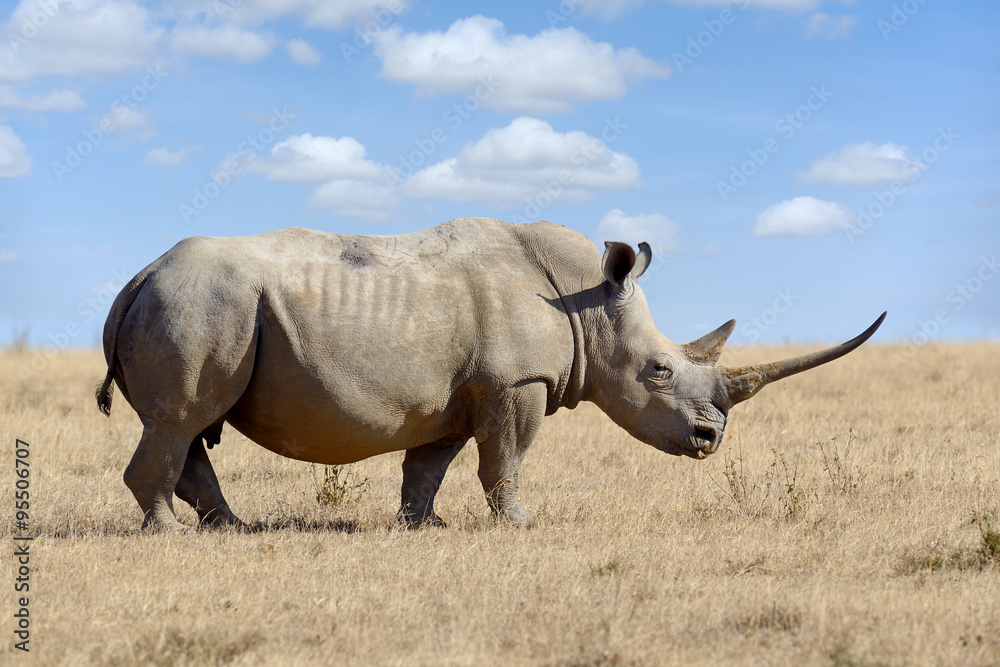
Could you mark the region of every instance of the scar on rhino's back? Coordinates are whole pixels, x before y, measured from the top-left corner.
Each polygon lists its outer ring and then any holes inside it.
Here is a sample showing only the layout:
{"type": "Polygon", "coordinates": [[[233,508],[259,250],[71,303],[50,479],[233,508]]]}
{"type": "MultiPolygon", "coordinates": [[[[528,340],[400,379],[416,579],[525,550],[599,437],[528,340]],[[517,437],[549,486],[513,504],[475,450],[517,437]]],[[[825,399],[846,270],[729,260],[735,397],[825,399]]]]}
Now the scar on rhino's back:
{"type": "Polygon", "coordinates": [[[342,251],[339,256],[340,260],[353,268],[361,268],[369,266],[383,264],[368,248],[361,246],[355,241],[342,251]]]}

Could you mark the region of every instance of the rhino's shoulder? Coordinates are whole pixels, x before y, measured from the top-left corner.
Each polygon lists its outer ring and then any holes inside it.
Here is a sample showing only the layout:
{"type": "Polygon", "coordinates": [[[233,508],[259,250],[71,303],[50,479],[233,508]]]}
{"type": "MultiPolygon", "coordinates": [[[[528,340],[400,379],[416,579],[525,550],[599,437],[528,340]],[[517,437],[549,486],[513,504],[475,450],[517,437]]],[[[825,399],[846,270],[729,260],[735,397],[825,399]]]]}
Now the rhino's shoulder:
{"type": "Polygon", "coordinates": [[[538,264],[544,266],[551,272],[563,272],[579,274],[592,272],[600,267],[601,255],[596,247],[588,237],[564,226],[544,221],[515,225],[514,233],[526,255],[538,264]]]}

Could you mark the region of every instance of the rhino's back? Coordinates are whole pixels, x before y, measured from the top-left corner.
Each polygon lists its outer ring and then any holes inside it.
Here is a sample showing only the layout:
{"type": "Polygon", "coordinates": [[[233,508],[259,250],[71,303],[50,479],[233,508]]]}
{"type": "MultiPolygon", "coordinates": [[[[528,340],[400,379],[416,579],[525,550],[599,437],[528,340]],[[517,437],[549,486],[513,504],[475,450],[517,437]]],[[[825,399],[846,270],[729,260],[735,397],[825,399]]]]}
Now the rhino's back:
{"type": "Polygon", "coordinates": [[[414,352],[448,373],[465,364],[472,349],[484,339],[496,343],[511,329],[523,329],[553,308],[539,308],[556,295],[544,276],[525,256],[508,223],[484,219],[463,219],[411,234],[392,236],[361,236],[333,234],[296,228],[243,238],[248,242],[261,239],[260,260],[241,269],[243,283],[258,280],[252,267],[261,266],[261,316],[270,327],[285,334],[287,347],[301,360],[337,355],[360,371],[368,369],[368,359],[415,364],[414,352]]]}

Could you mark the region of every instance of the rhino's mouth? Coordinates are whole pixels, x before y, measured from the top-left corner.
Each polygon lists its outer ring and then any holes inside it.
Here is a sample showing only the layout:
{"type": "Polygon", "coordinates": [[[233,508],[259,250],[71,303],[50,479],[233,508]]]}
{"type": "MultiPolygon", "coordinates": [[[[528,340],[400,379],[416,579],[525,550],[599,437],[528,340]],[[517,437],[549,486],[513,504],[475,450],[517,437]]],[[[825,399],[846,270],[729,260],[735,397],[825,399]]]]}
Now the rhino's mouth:
{"type": "Polygon", "coordinates": [[[667,454],[692,458],[700,460],[705,458],[717,451],[723,439],[723,427],[699,423],[692,427],[689,433],[680,437],[651,438],[645,441],[667,454]]]}
{"type": "Polygon", "coordinates": [[[723,437],[723,432],[718,428],[706,425],[698,425],[694,429],[691,435],[688,439],[686,455],[700,460],[715,452],[721,444],[723,437]]]}

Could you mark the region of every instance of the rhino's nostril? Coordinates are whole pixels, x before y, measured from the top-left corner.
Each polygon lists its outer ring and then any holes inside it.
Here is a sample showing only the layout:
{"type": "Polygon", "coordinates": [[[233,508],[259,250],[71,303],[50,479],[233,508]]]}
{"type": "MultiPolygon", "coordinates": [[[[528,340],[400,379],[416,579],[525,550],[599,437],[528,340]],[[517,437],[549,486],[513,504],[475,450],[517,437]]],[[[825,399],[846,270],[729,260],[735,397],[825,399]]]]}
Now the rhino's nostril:
{"type": "Polygon", "coordinates": [[[711,448],[715,442],[717,437],[717,432],[713,429],[698,427],[694,429],[693,437],[699,442],[700,446],[699,448],[711,448]]]}

